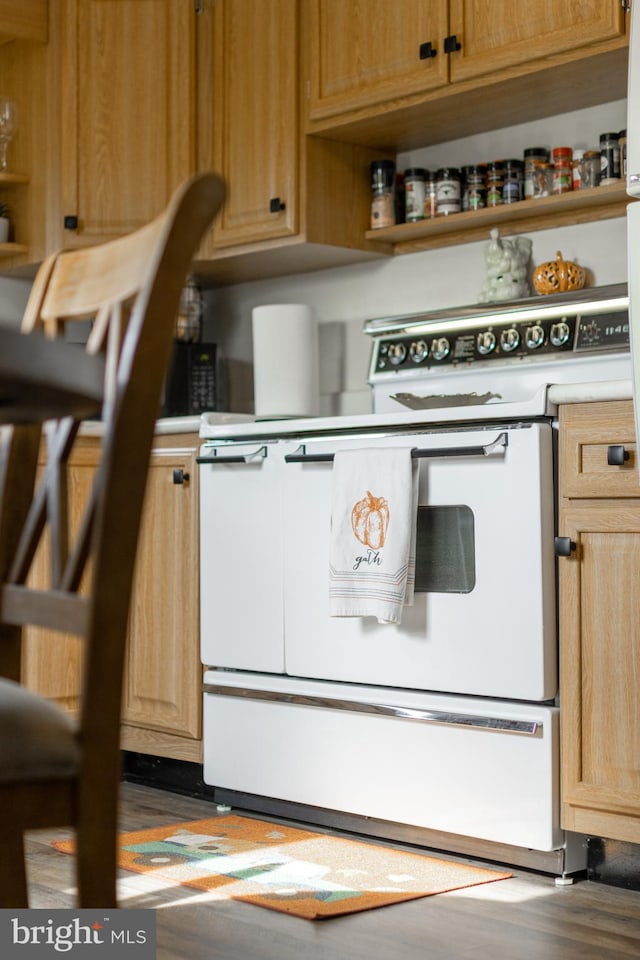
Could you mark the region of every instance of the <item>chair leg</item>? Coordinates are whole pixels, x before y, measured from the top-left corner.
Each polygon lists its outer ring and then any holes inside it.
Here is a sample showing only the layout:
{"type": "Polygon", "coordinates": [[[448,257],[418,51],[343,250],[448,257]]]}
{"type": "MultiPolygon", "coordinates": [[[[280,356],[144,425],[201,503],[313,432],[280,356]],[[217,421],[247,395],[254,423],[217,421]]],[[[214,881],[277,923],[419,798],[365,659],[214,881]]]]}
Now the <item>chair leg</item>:
{"type": "Polygon", "coordinates": [[[0,835],[0,908],[13,908],[28,907],[28,895],[23,836],[21,832],[0,835]]]}
{"type": "Polygon", "coordinates": [[[79,825],[77,830],[76,863],[79,908],[117,908],[116,881],[117,866],[116,837],[115,830],[111,830],[106,827],[83,827],[79,825]]]}

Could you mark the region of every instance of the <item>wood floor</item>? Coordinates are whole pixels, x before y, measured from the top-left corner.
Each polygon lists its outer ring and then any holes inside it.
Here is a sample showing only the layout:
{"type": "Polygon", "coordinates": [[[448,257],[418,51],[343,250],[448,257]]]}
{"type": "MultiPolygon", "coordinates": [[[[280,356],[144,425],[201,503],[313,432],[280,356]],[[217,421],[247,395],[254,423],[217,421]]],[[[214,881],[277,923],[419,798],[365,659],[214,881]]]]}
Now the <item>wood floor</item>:
{"type": "MultiPolygon", "coordinates": [[[[583,880],[571,886],[557,887],[552,878],[516,870],[512,879],[324,921],[306,921],[240,902],[218,901],[184,887],[160,888],[146,877],[122,872],[119,889],[120,907],[151,908],[157,910],[158,960],[331,960],[633,960],[640,958],[640,893],[583,880]]],[[[42,831],[28,836],[31,907],[73,906],[73,859],[52,849],[49,841],[72,835],[67,831],[42,831]]],[[[122,829],[126,831],[217,815],[215,804],[128,783],[123,786],[122,829]]]]}

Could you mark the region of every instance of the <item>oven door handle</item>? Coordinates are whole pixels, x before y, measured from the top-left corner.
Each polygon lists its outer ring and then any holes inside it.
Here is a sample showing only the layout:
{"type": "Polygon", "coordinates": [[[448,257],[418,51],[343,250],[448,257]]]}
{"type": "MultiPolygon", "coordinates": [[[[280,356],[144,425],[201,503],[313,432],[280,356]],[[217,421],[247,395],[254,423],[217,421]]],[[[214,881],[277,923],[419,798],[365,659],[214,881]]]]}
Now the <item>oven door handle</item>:
{"type": "Polygon", "coordinates": [[[215,465],[219,464],[240,463],[250,463],[258,459],[267,458],[267,446],[265,445],[250,453],[241,455],[239,454],[227,456],[221,455],[214,452],[212,456],[200,456],[195,459],[198,464],[211,464],[215,465]]]}
{"type": "MultiPolygon", "coordinates": [[[[461,457],[475,457],[488,456],[498,448],[506,448],[508,444],[508,433],[504,430],[490,443],[483,445],[426,449],[414,448],[410,451],[412,458],[427,459],[461,457]]],[[[306,444],[302,443],[294,453],[285,455],[284,460],[288,463],[333,462],[335,453],[317,454],[306,454],[306,444]]]]}

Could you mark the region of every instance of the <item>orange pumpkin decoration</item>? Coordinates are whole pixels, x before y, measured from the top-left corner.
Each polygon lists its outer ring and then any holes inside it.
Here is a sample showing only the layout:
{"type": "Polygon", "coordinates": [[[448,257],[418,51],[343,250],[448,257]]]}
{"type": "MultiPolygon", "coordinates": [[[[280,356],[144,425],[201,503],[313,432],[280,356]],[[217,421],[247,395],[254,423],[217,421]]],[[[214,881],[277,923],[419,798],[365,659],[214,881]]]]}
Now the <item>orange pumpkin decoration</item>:
{"type": "Polygon", "coordinates": [[[535,268],[533,279],[534,287],[539,294],[549,294],[584,288],[586,277],[586,273],[584,269],[572,261],[565,261],[560,250],[556,255],[556,261],[546,262],[535,268]]]}
{"type": "Polygon", "coordinates": [[[351,518],[353,532],[357,539],[366,546],[374,550],[378,550],[384,545],[389,521],[389,509],[387,501],[382,497],[376,497],[368,490],[366,496],[355,504],[352,510],[351,518]]]}

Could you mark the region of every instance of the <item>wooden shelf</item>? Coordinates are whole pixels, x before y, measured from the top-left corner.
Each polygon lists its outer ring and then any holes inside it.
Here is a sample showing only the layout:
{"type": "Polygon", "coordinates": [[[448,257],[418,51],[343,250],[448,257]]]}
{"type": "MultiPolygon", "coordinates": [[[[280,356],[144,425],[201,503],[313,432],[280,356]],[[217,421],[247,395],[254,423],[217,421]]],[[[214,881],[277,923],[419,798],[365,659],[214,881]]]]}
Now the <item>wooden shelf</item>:
{"type": "Polygon", "coordinates": [[[6,243],[0,243],[0,258],[5,258],[15,256],[23,253],[27,253],[29,248],[23,245],[11,242],[6,243]]]}
{"type": "Polygon", "coordinates": [[[6,172],[0,172],[0,187],[4,186],[9,187],[19,185],[24,185],[29,183],[29,177],[24,175],[6,172]]]}
{"type": "Polygon", "coordinates": [[[634,200],[627,194],[624,180],[620,183],[540,198],[524,200],[513,204],[467,212],[385,228],[366,231],[366,239],[383,241],[393,244],[395,254],[401,254],[487,239],[492,228],[498,228],[502,236],[625,216],[627,205],[634,200]]]}

